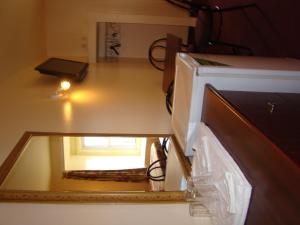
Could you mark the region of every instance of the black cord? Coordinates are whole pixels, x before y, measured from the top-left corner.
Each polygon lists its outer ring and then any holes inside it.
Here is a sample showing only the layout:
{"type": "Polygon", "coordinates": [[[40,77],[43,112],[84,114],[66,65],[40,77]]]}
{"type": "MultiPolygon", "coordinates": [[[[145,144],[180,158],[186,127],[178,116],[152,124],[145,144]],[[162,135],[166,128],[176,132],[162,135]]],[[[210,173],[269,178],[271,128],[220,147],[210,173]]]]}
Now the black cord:
{"type": "Polygon", "coordinates": [[[151,60],[153,60],[155,62],[165,62],[165,59],[158,59],[154,58],[152,54],[155,49],[155,48],[159,48],[166,49],[166,46],[160,45],[154,45],[156,46],[152,46],[150,49],[150,56],[151,60]]]}
{"type": "Polygon", "coordinates": [[[164,158],[156,160],[157,161],[152,162],[149,166],[147,170],[147,176],[150,180],[157,181],[164,181],[165,179],[165,174],[164,169],[161,165],[157,166],[156,165],[160,162],[166,164],[168,152],[168,147],[167,145],[170,139],[168,137],[164,137],[161,146],[163,151],[164,157],[164,158]],[[155,176],[151,175],[151,172],[157,169],[161,169],[161,170],[163,174],[161,175],[155,176]]]}
{"type": "Polygon", "coordinates": [[[162,149],[165,157],[167,160],[168,150],[167,143],[169,142],[169,138],[167,137],[163,139],[162,144],[162,149]]]}
{"type": "Polygon", "coordinates": [[[221,36],[223,28],[223,12],[219,11],[221,12],[218,12],[219,16],[219,27],[218,32],[215,38],[215,40],[219,40],[221,36]]]}
{"type": "Polygon", "coordinates": [[[165,180],[165,176],[164,171],[162,168],[161,166],[155,166],[154,168],[154,165],[162,161],[166,161],[166,158],[162,159],[159,159],[150,164],[147,170],[147,176],[150,180],[157,181],[163,181],[165,180]],[[161,169],[163,170],[161,170],[163,174],[158,176],[153,176],[152,177],[151,172],[156,169],[161,169]]]}
{"type": "Polygon", "coordinates": [[[151,180],[156,181],[161,181],[165,180],[165,174],[160,175],[156,176],[152,176],[151,173],[151,171],[155,170],[156,169],[161,169],[161,167],[160,166],[156,166],[158,167],[154,167],[150,169],[152,170],[149,170],[149,176],[148,176],[151,180]]]}
{"type": "Polygon", "coordinates": [[[172,114],[173,100],[173,95],[174,83],[174,79],[169,85],[168,90],[167,88],[166,101],[166,106],[167,110],[170,115],[172,114]]]}
{"type": "Polygon", "coordinates": [[[153,54],[154,50],[158,48],[165,49],[166,49],[166,46],[165,46],[160,43],[165,42],[166,44],[166,38],[162,38],[155,40],[150,46],[148,52],[148,59],[152,66],[157,69],[161,71],[164,71],[164,66],[165,59],[158,59],[154,58],[153,54]],[[158,63],[164,64],[161,66],[159,66],[158,63]]]}

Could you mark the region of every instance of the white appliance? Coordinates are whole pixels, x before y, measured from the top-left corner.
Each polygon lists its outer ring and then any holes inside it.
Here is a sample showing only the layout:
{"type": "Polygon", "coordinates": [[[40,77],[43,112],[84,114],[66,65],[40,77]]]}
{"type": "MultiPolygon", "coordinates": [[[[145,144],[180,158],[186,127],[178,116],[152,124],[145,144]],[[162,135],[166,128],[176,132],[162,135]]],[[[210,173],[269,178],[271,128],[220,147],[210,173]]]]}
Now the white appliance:
{"type": "Polygon", "coordinates": [[[194,54],[178,53],[176,59],[176,68],[174,92],[172,119],[172,127],[176,137],[181,147],[184,151],[185,155],[192,156],[192,144],[195,138],[195,129],[196,125],[201,119],[203,97],[205,84],[209,83],[218,89],[223,90],[250,91],[273,92],[289,92],[300,93],[300,61],[295,59],[279,58],[245,57],[247,56],[231,56],[194,54]],[[194,59],[196,58],[201,59],[206,64],[208,60],[219,63],[226,64],[217,66],[211,65],[202,65],[194,59]]]}

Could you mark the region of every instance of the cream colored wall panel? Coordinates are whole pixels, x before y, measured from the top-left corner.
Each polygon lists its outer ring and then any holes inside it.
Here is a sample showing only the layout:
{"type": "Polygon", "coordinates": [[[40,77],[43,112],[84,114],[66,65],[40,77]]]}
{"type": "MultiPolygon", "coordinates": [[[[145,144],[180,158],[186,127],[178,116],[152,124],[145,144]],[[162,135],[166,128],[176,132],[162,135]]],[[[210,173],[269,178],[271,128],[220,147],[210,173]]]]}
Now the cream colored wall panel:
{"type": "Polygon", "coordinates": [[[172,5],[163,0],[155,0],[151,1],[145,0],[100,0],[102,1],[94,0],[45,0],[47,37],[47,52],[49,56],[80,56],[87,57],[88,17],[89,13],[125,14],[140,15],[165,16],[182,18],[183,17],[187,17],[187,12],[172,5]]]}
{"type": "Polygon", "coordinates": [[[49,190],[51,179],[50,151],[49,144],[49,137],[39,137],[37,138],[32,138],[26,146],[24,151],[22,155],[22,160],[17,161],[13,168],[10,172],[8,176],[5,180],[1,187],[3,189],[32,190],[41,190],[45,191],[49,190]]]}
{"type": "Polygon", "coordinates": [[[106,224],[113,225],[154,225],[152,224],[159,225],[211,225],[209,217],[193,217],[189,216],[189,211],[188,204],[105,204],[59,204],[17,204],[13,203],[9,204],[6,203],[0,204],[1,220],[7,225],[23,224],[38,225],[68,224],[81,225],[102,225],[106,224]]]}
{"type": "Polygon", "coordinates": [[[0,25],[1,29],[0,42],[0,81],[10,76],[19,70],[34,62],[34,63],[45,55],[45,39],[43,9],[43,0],[29,0],[25,1],[21,0],[0,0],[0,25]]]}
{"type": "Polygon", "coordinates": [[[121,40],[120,57],[148,58],[148,49],[152,42],[157,39],[166,37],[166,33],[171,33],[180,37],[186,40],[187,36],[187,27],[181,26],[174,26],[154,25],[146,24],[148,25],[140,24],[122,24],[121,31],[121,40]]]}

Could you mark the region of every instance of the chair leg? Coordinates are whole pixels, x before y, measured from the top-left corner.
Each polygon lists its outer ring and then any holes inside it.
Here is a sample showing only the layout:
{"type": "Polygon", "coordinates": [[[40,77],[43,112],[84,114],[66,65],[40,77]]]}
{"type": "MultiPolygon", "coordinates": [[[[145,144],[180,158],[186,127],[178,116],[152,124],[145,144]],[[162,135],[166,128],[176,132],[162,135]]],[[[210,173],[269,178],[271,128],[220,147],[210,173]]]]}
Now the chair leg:
{"type": "Polygon", "coordinates": [[[253,3],[249,4],[245,4],[243,5],[233,6],[229,7],[221,8],[218,7],[212,10],[214,12],[225,12],[230,11],[239,10],[247,8],[251,8],[252,7],[257,8],[257,4],[253,3]]]}
{"type": "Polygon", "coordinates": [[[252,8],[250,7],[257,8],[258,8],[257,4],[253,3],[249,4],[245,4],[243,5],[233,6],[229,7],[221,8],[217,6],[214,8],[210,8],[208,9],[204,7],[204,10],[210,11],[210,12],[214,14],[214,13],[218,13],[220,18],[220,27],[218,32],[217,33],[215,40],[218,40],[220,37],[222,32],[223,20],[223,12],[226,12],[238,10],[242,10],[246,8],[252,8]]]}

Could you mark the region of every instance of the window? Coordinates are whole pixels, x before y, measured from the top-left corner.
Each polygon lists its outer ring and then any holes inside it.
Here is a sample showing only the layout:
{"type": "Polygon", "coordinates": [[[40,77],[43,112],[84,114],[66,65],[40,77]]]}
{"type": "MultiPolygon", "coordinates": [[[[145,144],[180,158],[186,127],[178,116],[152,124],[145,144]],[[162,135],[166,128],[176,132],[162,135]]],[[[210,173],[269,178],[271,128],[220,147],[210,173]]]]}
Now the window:
{"type": "Polygon", "coordinates": [[[127,137],[107,136],[90,137],[87,136],[83,137],[64,137],[64,146],[65,170],[118,170],[122,169],[145,168],[145,155],[147,138],[143,137],[127,137]]]}
{"type": "Polygon", "coordinates": [[[83,137],[69,137],[70,149],[70,155],[79,155],[110,156],[139,156],[143,150],[144,140],[146,138],[136,137],[131,137],[103,136],[99,136],[95,137],[89,136],[83,137]]]}
{"type": "Polygon", "coordinates": [[[120,148],[127,149],[131,149],[135,148],[137,144],[137,138],[127,137],[82,137],[82,148],[85,149],[99,149],[97,150],[106,149],[113,149],[120,148]]]}

